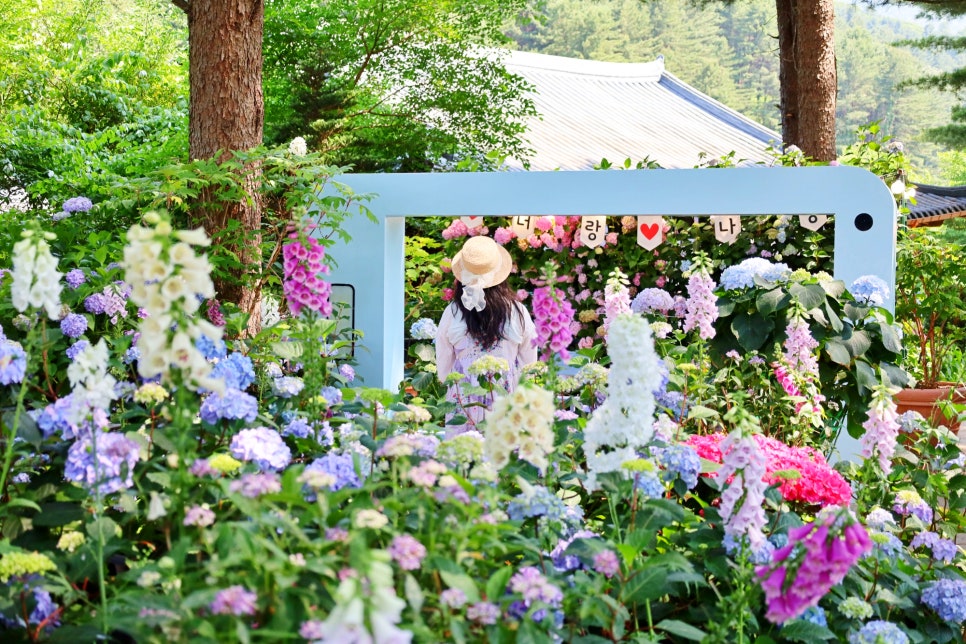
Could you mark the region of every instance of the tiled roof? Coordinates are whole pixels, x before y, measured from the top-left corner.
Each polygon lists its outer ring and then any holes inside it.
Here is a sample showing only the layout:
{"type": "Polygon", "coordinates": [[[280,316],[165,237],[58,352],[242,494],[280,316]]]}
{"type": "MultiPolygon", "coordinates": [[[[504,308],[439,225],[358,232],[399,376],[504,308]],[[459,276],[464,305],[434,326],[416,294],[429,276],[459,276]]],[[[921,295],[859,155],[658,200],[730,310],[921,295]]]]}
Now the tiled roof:
{"type": "Polygon", "coordinates": [[[966,216],[966,186],[947,187],[916,184],[916,204],[911,206],[907,219],[909,227],[936,225],[947,219],[966,216]]]}
{"type": "MultiPolygon", "coordinates": [[[[706,155],[705,160],[736,152],[736,160],[769,162],[772,158],[766,151],[770,144],[781,142],[779,134],[753,121],[686,84],[665,70],[663,57],[648,63],[625,63],[584,60],[524,52],[512,52],[505,61],[507,69],[524,77],[535,86],[534,102],[542,119],[531,119],[527,138],[536,153],[529,159],[532,170],[588,170],[605,158],[616,165],[628,158],[635,162],[647,157],[666,168],[690,168],[702,162],[701,153],[706,155]]],[[[514,169],[522,168],[520,161],[512,160],[507,163],[514,169]]]]}

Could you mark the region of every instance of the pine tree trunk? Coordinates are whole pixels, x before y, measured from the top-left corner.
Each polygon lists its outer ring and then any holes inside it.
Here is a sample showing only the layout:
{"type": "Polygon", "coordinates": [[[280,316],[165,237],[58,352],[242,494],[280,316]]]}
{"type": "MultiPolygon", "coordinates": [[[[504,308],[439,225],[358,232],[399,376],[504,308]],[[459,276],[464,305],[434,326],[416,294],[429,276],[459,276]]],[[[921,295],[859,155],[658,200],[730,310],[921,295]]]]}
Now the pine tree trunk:
{"type": "Polygon", "coordinates": [[[794,0],[776,0],[779,52],[780,105],[783,142],[787,145],[793,144],[798,145],[799,136],[798,129],[798,85],[795,61],[795,21],[794,0]]]}
{"type": "Polygon", "coordinates": [[[809,156],[820,161],[830,161],[836,159],[835,134],[835,120],[837,85],[836,62],[834,48],[834,9],[833,0],[798,0],[795,4],[796,15],[795,58],[798,68],[798,89],[799,147],[809,156]]]}
{"type": "MultiPolygon", "coordinates": [[[[264,0],[180,0],[176,2],[188,14],[190,103],[189,116],[189,154],[191,159],[210,159],[220,152],[219,162],[229,158],[232,151],[252,149],[262,143],[264,111],[262,84],[262,48],[264,17],[264,0]]],[[[260,295],[256,286],[262,264],[260,248],[261,206],[258,196],[260,173],[258,167],[248,167],[246,171],[245,187],[251,198],[247,203],[228,203],[219,209],[207,209],[195,214],[210,236],[215,237],[233,220],[240,224],[240,235],[218,242],[237,257],[242,267],[236,279],[216,278],[215,283],[219,298],[234,303],[250,314],[249,333],[258,332],[260,325],[258,310],[260,295]]]]}

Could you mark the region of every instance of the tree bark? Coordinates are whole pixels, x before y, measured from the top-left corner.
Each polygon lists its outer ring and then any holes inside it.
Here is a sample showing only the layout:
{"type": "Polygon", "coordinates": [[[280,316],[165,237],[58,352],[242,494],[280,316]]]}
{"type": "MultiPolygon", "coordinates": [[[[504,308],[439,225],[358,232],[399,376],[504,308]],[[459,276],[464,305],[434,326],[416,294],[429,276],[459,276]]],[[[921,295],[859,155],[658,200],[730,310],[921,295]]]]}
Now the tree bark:
{"type": "Polygon", "coordinates": [[[798,130],[799,146],[808,156],[820,161],[831,161],[836,158],[835,133],[835,118],[837,91],[837,78],[834,45],[834,9],[833,0],[796,0],[795,5],[796,23],[795,46],[795,57],[798,67],[798,110],[799,126],[798,130]]]}
{"type": "Polygon", "coordinates": [[[834,13],[833,0],[776,0],[780,64],[782,134],[785,145],[796,145],[808,156],[821,161],[830,161],[836,159],[835,138],[835,115],[837,88],[837,78],[834,50],[834,13]]]}
{"type": "MultiPolygon", "coordinates": [[[[172,0],[187,12],[189,32],[189,154],[191,159],[210,159],[218,156],[218,162],[228,159],[233,151],[247,150],[262,144],[264,112],[262,81],[262,49],[264,18],[264,0],[172,0]]],[[[245,171],[244,184],[250,198],[242,203],[223,203],[220,208],[207,208],[196,213],[196,217],[223,248],[236,256],[241,266],[240,275],[230,278],[216,276],[215,285],[220,299],[232,302],[250,314],[249,333],[257,332],[260,328],[258,280],[262,263],[260,247],[261,207],[258,188],[260,180],[259,167],[247,167],[245,171]],[[240,224],[239,234],[218,238],[232,220],[240,224]]]]}
{"type": "Polygon", "coordinates": [[[798,85],[795,61],[795,21],[794,0],[776,0],[779,54],[780,107],[783,142],[787,145],[792,144],[798,145],[799,136],[798,131],[798,85]]]}

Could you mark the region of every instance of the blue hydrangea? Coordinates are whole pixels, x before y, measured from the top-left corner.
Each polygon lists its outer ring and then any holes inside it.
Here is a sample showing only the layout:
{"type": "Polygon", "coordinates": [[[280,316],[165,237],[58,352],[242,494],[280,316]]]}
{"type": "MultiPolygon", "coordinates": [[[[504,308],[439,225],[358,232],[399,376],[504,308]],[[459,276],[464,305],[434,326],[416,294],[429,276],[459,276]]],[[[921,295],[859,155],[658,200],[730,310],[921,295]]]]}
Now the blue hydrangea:
{"type": "Polygon", "coordinates": [[[433,320],[429,318],[421,318],[412,324],[410,328],[410,334],[413,339],[422,340],[435,340],[438,330],[437,326],[433,320]]]}
{"type": "Polygon", "coordinates": [[[652,471],[641,471],[635,473],[636,480],[635,485],[637,489],[641,491],[646,498],[661,498],[665,495],[666,489],[664,484],[656,472],[652,471]]]}
{"type": "Polygon", "coordinates": [[[890,289],[884,280],[874,275],[863,275],[856,279],[851,285],[849,289],[855,299],[860,302],[877,306],[882,306],[889,297],[890,293],[890,289]]]}
{"type": "Polygon", "coordinates": [[[330,386],[322,387],[320,394],[330,406],[341,404],[343,400],[343,398],[341,390],[335,387],[330,386]]]}
{"type": "Polygon", "coordinates": [[[880,620],[867,622],[858,632],[852,634],[849,639],[849,644],[908,644],[909,640],[908,636],[894,624],[880,620]]]}
{"type": "Polygon", "coordinates": [[[283,436],[290,436],[302,439],[307,438],[312,432],[312,426],[304,419],[296,417],[282,427],[281,434],[283,436]]]}
{"type": "Polygon", "coordinates": [[[26,372],[27,361],[27,357],[21,345],[16,342],[4,339],[0,341],[0,384],[8,385],[22,382],[26,372]]]}
{"type": "Polygon", "coordinates": [[[252,396],[236,389],[228,388],[222,396],[216,392],[208,395],[202,403],[199,413],[202,421],[212,425],[216,424],[221,420],[243,420],[247,422],[254,421],[258,413],[258,401],[252,396]]]}
{"type": "Polygon", "coordinates": [[[304,382],[301,378],[293,376],[285,376],[272,379],[272,389],[274,394],[281,398],[290,398],[299,394],[304,389],[304,382]]]}
{"type": "Polygon", "coordinates": [[[330,487],[333,491],[346,487],[361,488],[361,482],[355,468],[353,459],[350,454],[342,454],[331,452],[313,461],[305,470],[320,470],[330,475],[335,479],[335,483],[330,487]]]}
{"type": "Polygon", "coordinates": [[[826,627],[828,626],[827,617],[825,612],[820,606],[813,606],[808,608],[797,618],[819,626],[826,627]]]}
{"type": "Polygon", "coordinates": [[[87,281],[83,270],[75,268],[69,271],[64,277],[66,283],[71,289],[75,289],[87,281]]]}
{"type": "Polygon", "coordinates": [[[84,334],[88,328],[88,323],[86,317],[80,314],[70,313],[61,320],[60,325],[61,330],[64,335],[69,338],[76,338],[84,334]]]}
{"type": "Polygon", "coordinates": [[[758,277],[770,282],[777,282],[785,279],[790,271],[789,267],[783,263],[773,263],[764,258],[754,257],[745,260],[734,266],[729,267],[723,270],[719,280],[720,286],[726,290],[749,288],[755,285],[755,278],[758,277]]]}
{"type": "Polygon", "coordinates": [[[227,346],[223,339],[213,340],[205,335],[200,335],[195,342],[195,346],[207,360],[222,359],[227,356],[227,346]]]}
{"type": "Polygon", "coordinates": [[[655,396],[659,396],[665,392],[669,382],[670,372],[668,364],[662,359],[658,359],[657,363],[657,367],[659,374],[658,384],[654,387],[653,392],[655,396]]]}
{"type": "Polygon", "coordinates": [[[660,288],[645,288],[635,297],[631,304],[631,310],[636,313],[647,314],[645,313],[659,312],[666,315],[674,306],[674,301],[672,296],[666,291],[660,288]]]}
{"type": "Polygon", "coordinates": [[[659,407],[668,411],[676,421],[680,420],[686,414],[688,406],[687,401],[683,393],[676,391],[665,391],[655,396],[655,402],[659,407]]]}
{"type": "Polygon", "coordinates": [[[280,470],[284,468],[290,463],[292,456],[290,449],[276,430],[265,427],[258,427],[242,430],[232,438],[230,449],[232,456],[240,460],[253,462],[261,470],[280,470]]]}
{"type": "Polygon", "coordinates": [[[65,353],[70,360],[74,360],[83,352],[90,347],[90,343],[86,340],[79,340],[66,349],[65,353]]]}
{"type": "Polygon", "coordinates": [[[966,582],[958,579],[940,579],[927,587],[922,594],[922,603],[932,609],[943,619],[949,622],[960,624],[966,619],[966,582]]]}
{"type": "MultiPolygon", "coordinates": [[[[725,549],[727,555],[733,557],[739,554],[742,547],[749,549],[748,556],[748,560],[752,563],[758,565],[763,565],[771,562],[776,548],[775,544],[770,539],[763,542],[761,546],[755,550],[750,550],[749,540],[745,537],[736,540],[733,535],[726,533],[722,541],[722,545],[725,549]]],[[[772,535],[775,536],[785,536],[783,535],[772,535]]]]}
{"type": "Polygon", "coordinates": [[[29,616],[30,625],[39,625],[45,622],[48,629],[56,627],[61,623],[55,616],[58,609],[49,592],[44,589],[36,586],[33,590],[33,597],[35,605],[29,616]]]}
{"type": "Polygon", "coordinates": [[[697,483],[701,468],[700,458],[695,450],[687,445],[675,445],[665,448],[655,449],[657,461],[663,469],[660,476],[664,481],[672,483],[679,478],[683,481],[688,489],[693,488],[697,483]]]}
{"type": "Polygon", "coordinates": [[[902,551],[904,546],[897,536],[888,532],[870,529],[869,536],[874,548],[865,556],[878,556],[885,559],[890,559],[895,557],[902,551]]]}
{"type": "Polygon", "coordinates": [[[130,346],[125,352],[121,360],[126,364],[130,364],[140,359],[140,349],[136,346],[130,346]]]}
{"type": "Polygon", "coordinates": [[[217,362],[212,371],[212,377],[223,379],[228,388],[243,391],[256,380],[252,361],[249,357],[237,352],[233,352],[217,362]]]}
{"type": "Polygon", "coordinates": [[[545,517],[549,520],[562,520],[566,514],[567,506],[562,499],[551,492],[545,487],[537,485],[515,497],[508,503],[507,513],[511,520],[518,521],[533,517],[545,517]]]}
{"type": "Polygon", "coordinates": [[[577,556],[564,554],[572,542],[577,539],[585,539],[596,538],[600,535],[588,530],[579,530],[568,538],[559,540],[557,544],[550,553],[550,558],[555,568],[561,572],[568,572],[576,570],[583,566],[577,556]]]}

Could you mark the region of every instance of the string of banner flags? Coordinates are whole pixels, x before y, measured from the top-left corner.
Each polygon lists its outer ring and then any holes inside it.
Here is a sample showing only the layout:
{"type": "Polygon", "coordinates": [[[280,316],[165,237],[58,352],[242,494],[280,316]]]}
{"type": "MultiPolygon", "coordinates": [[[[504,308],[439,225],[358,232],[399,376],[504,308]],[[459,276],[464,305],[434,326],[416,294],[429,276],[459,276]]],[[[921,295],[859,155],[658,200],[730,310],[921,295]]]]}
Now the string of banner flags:
{"type": "MultiPolygon", "coordinates": [[[[654,250],[664,241],[663,231],[665,224],[664,217],[653,215],[637,216],[637,242],[643,249],[654,250]]],[[[581,216],[581,243],[590,248],[595,248],[604,244],[608,229],[606,216],[581,216]]],[[[734,244],[742,230],[741,217],[737,215],[712,215],[710,219],[717,240],[721,243],[734,244]]],[[[527,238],[534,234],[537,216],[512,216],[509,228],[518,238],[527,238]]],[[[808,230],[817,231],[827,222],[829,216],[825,215],[799,215],[800,225],[808,230]]],[[[468,229],[474,229],[483,226],[483,216],[463,216],[459,218],[468,229]]]]}

